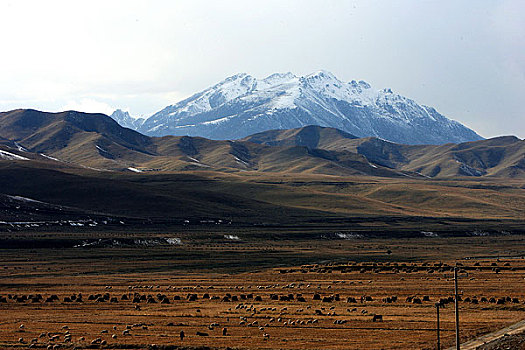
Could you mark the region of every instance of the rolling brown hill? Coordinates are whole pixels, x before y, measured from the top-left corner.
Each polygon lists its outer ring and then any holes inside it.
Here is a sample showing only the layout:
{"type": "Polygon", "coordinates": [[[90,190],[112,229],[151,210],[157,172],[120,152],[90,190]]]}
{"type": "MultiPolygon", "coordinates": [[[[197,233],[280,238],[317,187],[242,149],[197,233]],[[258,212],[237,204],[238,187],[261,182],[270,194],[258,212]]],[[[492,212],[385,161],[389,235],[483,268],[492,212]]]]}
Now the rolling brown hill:
{"type": "Polygon", "coordinates": [[[148,137],[132,130],[122,127],[106,115],[75,112],[48,113],[31,110],[16,110],[9,112],[0,113],[0,143],[13,149],[43,156],[72,165],[112,171],[178,171],[211,170],[225,172],[247,171],[336,175],[350,176],[355,175],[390,177],[408,176],[413,177],[434,177],[443,178],[467,176],[489,176],[519,178],[525,177],[525,141],[509,136],[458,144],[432,145],[401,145],[375,138],[359,138],[337,129],[309,126],[297,129],[268,131],[235,141],[220,141],[184,136],[148,137]]]}
{"type": "MultiPolygon", "coordinates": [[[[24,148],[28,152],[41,154],[66,163],[103,170],[120,171],[174,171],[211,170],[231,172],[247,171],[311,173],[342,175],[402,176],[398,171],[371,164],[366,158],[354,152],[314,149],[308,145],[292,145],[272,146],[243,141],[217,141],[196,137],[179,137],[169,136],[158,138],[150,138],[132,130],[119,126],[113,119],[101,114],[91,114],[72,111],[57,113],[48,113],[31,110],[17,110],[0,114],[0,138],[24,148]]],[[[325,132],[338,132],[328,128],[325,132]]]]}
{"type": "Polygon", "coordinates": [[[372,163],[404,172],[417,173],[427,177],[487,176],[525,178],[525,141],[513,136],[504,136],[485,140],[456,144],[434,145],[405,145],[397,144],[371,137],[358,139],[351,135],[332,129],[315,126],[309,126],[300,129],[284,130],[275,130],[253,135],[242,140],[270,145],[286,145],[301,144],[333,152],[349,152],[358,154],[363,156],[372,163]]]}
{"type": "Polygon", "coordinates": [[[272,145],[301,146],[305,146],[309,148],[316,148],[330,150],[346,150],[342,147],[347,140],[353,140],[358,138],[346,132],[336,129],[311,125],[302,128],[283,130],[272,130],[252,135],[245,138],[242,140],[262,144],[272,145]]]}

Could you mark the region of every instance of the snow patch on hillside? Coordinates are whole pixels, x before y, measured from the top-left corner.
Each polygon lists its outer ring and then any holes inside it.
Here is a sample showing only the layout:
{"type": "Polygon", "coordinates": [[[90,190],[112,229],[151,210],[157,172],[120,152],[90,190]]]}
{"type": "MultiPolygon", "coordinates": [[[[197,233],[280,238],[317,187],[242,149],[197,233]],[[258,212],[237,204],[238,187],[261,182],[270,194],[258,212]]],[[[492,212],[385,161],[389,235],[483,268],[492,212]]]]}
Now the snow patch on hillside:
{"type": "Polygon", "coordinates": [[[0,151],[0,159],[7,160],[22,160],[26,161],[30,159],[13,153],[1,150],[0,151]]]}

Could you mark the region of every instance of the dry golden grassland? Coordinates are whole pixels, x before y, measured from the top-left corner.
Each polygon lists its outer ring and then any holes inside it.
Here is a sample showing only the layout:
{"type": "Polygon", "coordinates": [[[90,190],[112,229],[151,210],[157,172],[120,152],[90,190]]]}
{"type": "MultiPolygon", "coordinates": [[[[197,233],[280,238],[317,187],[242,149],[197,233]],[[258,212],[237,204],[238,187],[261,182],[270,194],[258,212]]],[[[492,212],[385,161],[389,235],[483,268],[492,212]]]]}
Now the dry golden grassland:
{"type": "MultiPolygon", "coordinates": [[[[254,349],[429,349],[435,348],[436,328],[436,302],[453,295],[452,266],[460,263],[461,319],[461,337],[463,341],[519,321],[523,318],[525,307],[524,275],[525,268],[523,236],[489,237],[323,241],[267,241],[207,244],[191,243],[179,246],[133,247],[103,247],[55,249],[2,249],[0,256],[0,295],[6,299],[0,303],[0,348],[95,348],[141,348],[171,346],[254,349]],[[490,302],[490,298],[504,299],[504,303],[490,302]],[[373,322],[374,315],[382,315],[382,321],[373,322]],[[185,332],[184,340],[180,340],[180,330],[185,332]],[[46,301],[53,294],[58,300],[46,301]],[[392,303],[386,298],[397,297],[392,303]],[[317,293],[321,300],[313,300],[317,293]],[[348,297],[357,299],[348,303],[348,297]]],[[[454,340],[454,320],[453,303],[448,303],[441,311],[442,345],[452,345],[454,340]]]]}

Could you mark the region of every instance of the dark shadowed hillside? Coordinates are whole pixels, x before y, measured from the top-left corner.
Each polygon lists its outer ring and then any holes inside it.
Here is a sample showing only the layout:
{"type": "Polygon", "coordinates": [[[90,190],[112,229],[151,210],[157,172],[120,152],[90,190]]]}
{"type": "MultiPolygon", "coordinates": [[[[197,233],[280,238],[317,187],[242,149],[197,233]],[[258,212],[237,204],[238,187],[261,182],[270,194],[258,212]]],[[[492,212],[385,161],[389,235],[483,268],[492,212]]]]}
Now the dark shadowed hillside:
{"type": "Polygon", "coordinates": [[[428,177],[480,176],[525,177],[525,142],[513,136],[506,136],[490,139],[456,144],[434,145],[403,145],[393,143],[376,138],[358,138],[335,129],[308,126],[300,129],[284,130],[274,130],[253,135],[242,140],[270,145],[280,145],[303,144],[328,151],[339,152],[344,151],[358,154],[363,156],[374,164],[406,172],[418,173],[428,177]]]}

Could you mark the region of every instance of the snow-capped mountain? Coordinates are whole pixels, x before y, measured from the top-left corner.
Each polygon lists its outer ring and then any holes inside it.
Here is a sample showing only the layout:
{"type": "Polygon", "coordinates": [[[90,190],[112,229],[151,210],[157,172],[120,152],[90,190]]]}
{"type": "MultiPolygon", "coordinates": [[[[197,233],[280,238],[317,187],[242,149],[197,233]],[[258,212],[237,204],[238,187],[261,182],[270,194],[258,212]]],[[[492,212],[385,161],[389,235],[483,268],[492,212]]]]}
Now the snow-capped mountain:
{"type": "Polygon", "coordinates": [[[290,73],[277,73],[262,79],[257,79],[247,74],[237,74],[209,88],[173,105],[167,107],[151,116],[135,128],[140,132],[152,136],[179,135],[200,136],[212,139],[237,139],[256,133],[273,129],[289,129],[312,125],[337,128],[359,137],[373,136],[394,142],[409,144],[439,144],[451,142],[455,143],[483,139],[478,134],[459,123],[446,118],[431,107],[423,106],[410,99],[394,93],[390,89],[376,90],[364,81],[342,82],[328,71],[321,71],[300,77],[290,73]]]}
{"type": "Polygon", "coordinates": [[[130,116],[130,114],[119,109],[117,109],[109,116],[122,126],[125,127],[136,130],[142,125],[145,120],[144,118],[134,118],[130,116]]]}

